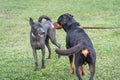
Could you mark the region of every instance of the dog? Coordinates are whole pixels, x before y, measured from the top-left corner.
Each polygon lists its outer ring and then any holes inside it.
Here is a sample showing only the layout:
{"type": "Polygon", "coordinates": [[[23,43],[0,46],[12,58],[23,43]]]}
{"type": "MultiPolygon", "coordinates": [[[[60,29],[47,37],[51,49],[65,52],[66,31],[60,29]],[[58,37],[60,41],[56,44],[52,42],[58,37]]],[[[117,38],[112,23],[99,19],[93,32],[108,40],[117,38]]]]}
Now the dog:
{"type": "Polygon", "coordinates": [[[80,28],[80,24],[72,17],[74,16],[68,13],[61,15],[58,19],[57,21],[58,25],[62,26],[62,27],[66,33],[67,34],[66,37],[66,46],[67,50],[56,49],[56,51],[55,49],[56,53],[64,56],[69,56],[69,59],[71,67],[70,72],[71,74],[74,73],[74,65],[75,63],[76,73],[76,74],[79,80],[82,80],[82,75],[85,75],[85,71],[84,67],[85,69],[84,65],[87,64],[89,65],[90,75],[90,76],[89,80],[93,80],[94,75],[95,71],[96,57],[96,53],[92,43],[90,39],[84,30],[80,28]]]}
{"type": "Polygon", "coordinates": [[[40,67],[45,68],[45,44],[47,47],[49,52],[48,59],[52,58],[51,57],[51,49],[49,45],[49,40],[50,38],[51,42],[59,48],[60,48],[60,44],[56,41],[55,34],[55,29],[51,20],[49,17],[42,15],[44,16],[39,17],[38,21],[36,22],[34,22],[32,18],[29,19],[29,23],[31,27],[30,36],[30,41],[33,52],[34,59],[35,63],[35,67],[34,71],[40,70],[38,68],[38,61],[37,54],[36,50],[37,50],[41,49],[42,53],[42,66],[40,67]],[[46,19],[46,21],[42,22],[42,19],[46,19]]]}

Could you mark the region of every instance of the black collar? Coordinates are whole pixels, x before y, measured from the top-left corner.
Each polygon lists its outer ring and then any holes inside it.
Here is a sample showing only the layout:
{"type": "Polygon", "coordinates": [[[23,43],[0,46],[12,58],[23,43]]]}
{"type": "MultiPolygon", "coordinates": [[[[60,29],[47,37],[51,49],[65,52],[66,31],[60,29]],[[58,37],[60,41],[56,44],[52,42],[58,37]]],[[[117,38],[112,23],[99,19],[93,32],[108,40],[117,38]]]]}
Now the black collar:
{"type": "Polygon", "coordinates": [[[68,31],[71,30],[78,28],[81,28],[79,26],[81,25],[77,22],[74,22],[76,23],[71,23],[73,24],[69,25],[68,31]]]}

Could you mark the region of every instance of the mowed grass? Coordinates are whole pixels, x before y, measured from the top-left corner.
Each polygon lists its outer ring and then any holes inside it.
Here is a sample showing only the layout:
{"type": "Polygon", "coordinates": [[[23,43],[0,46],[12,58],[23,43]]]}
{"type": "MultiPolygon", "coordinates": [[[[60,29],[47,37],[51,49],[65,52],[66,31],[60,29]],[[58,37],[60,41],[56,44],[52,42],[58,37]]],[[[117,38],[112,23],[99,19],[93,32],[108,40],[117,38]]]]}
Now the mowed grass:
{"type": "MultiPolygon", "coordinates": [[[[56,54],[55,53],[56,46],[52,44],[50,45],[52,49],[52,59],[45,59],[45,63],[46,67],[45,69],[41,69],[41,51],[36,51],[38,52],[39,66],[40,70],[36,72],[32,71],[34,70],[34,61],[32,51],[29,40],[29,33],[30,29],[29,22],[29,18],[32,17],[36,22],[38,18],[38,17],[42,15],[45,15],[50,16],[54,23],[60,15],[65,13],[69,13],[73,14],[75,19],[79,22],[80,22],[81,26],[85,26],[106,27],[120,27],[120,0],[93,0],[95,1],[89,0],[0,0],[0,80],[77,80],[76,74],[70,74],[69,72],[70,66],[68,57],[62,57],[58,59],[56,54]]],[[[96,50],[97,55],[96,68],[96,72],[94,78],[96,80],[120,80],[120,29],[115,29],[111,30],[85,30],[91,39],[93,43],[96,50]]],[[[66,49],[65,46],[65,38],[66,34],[62,29],[56,31],[56,37],[58,41],[61,45],[62,49],[66,49]]],[[[88,80],[89,76],[88,66],[86,64],[86,72],[87,72],[85,76],[83,76],[83,80],[88,80]]],[[[46,58],[47,58],[48,54],[47,48],[46,50],[46,58]]]]}

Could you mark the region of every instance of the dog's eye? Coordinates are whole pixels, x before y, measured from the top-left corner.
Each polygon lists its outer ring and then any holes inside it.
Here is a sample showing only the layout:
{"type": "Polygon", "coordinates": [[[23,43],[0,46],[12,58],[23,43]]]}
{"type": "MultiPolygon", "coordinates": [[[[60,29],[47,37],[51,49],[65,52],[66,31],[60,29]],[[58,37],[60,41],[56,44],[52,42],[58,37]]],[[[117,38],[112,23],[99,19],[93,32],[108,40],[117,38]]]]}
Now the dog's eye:
{"type": "Polygon", "coordinates": [[[35,25],[34,24],[33,29],[37,29],[37,26],[35,25]]]}

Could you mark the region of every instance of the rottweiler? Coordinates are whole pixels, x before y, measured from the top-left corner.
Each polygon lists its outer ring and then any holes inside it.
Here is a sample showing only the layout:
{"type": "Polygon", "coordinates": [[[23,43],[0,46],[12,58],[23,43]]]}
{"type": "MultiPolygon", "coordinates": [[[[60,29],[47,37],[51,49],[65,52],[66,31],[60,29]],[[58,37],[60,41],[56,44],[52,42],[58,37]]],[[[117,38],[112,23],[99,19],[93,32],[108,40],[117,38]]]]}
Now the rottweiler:
{"type": "Polygon", "coordinates": [[[58,18],[57,22],[59,26],[63,26],[62,27],[66,33],[67,34],[66,37],[66,46],[67,50],[56,49],[56,51],[55,49],[56,53],[64,56],[69,56],[69,59],[71,67],[70,72],[71,74],[74,73],[74,65],[75,63],[76,73],[76,74],[79,80],[82,80],[82,75],[86,74],[85,73],[84,65],[87,64],[89,65],[90,75],[90,76],[89,80],[93,80],[94,75],[95,71],[96,55],[96,53],[92,43],[90,39],[84,30],[80,28],[80,24],[72,17],[74,16],[68,13],[62,15],[58,18]]]}

